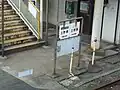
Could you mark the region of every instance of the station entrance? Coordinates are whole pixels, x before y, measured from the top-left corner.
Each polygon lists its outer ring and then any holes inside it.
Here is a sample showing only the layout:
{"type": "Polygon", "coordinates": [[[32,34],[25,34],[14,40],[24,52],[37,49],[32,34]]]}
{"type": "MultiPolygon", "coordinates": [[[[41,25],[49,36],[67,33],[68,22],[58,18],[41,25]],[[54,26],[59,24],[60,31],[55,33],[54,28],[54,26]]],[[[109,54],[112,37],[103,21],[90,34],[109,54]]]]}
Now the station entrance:
{"type": "Polygon", "coordinates": [[[83,17],[84,19],[83,32],[83,34],[87,35],[91,35],[92,33],[92,24],[93,20],[94,8],[94,0],[78,0],[77,14],[77,17],[83,17]]]}

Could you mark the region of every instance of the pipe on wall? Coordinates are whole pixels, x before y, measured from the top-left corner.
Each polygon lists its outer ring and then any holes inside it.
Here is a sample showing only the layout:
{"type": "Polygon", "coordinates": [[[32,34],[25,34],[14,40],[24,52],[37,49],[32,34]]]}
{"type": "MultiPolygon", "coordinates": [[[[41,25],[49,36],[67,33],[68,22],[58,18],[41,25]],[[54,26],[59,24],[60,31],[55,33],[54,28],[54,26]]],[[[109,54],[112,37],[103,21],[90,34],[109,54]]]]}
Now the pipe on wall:
{"type": "Polygon", "coordinates": [[[104,17],[105,9],[105,5],[103,8],[102,18],[101,27],[101,31],[100,40],[102,37],[103,29],[103,25],[104,17]]]}
{"type": "Polygon", "coordinates": [[[116,23],[115,28],[114,41],[115,46],[116,44],[117,32],[118,23],[119,13],[120,1],[120,0],[118,0],[117,12],[116,17],[116,23]]]}

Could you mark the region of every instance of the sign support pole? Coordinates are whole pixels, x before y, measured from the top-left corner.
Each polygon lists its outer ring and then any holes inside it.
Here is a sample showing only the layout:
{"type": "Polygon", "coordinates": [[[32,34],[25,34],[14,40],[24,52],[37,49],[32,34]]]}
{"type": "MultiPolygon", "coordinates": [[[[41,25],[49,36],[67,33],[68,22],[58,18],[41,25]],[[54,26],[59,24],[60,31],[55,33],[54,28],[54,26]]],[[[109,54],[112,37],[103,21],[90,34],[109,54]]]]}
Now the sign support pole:
{"type": "Polygon", "coordinates": [[[58,30],[59,18],[59,0],[58,0],[57,9],[57,19],[56,32],[56,36],[55,43],[54,56],[54,62],[53,75],[55,77],[57,77],[56,70],[56,65],[57,55],[56,50],[57,52],[57,42],[58,34],[58,30]]]}
{"type": "MultiPolygon", "coordinates": [[[[80,37],[79,48],[79,52],[78,59],[78,63],[77,67],[80,67],[80,60],[81,56],[80,58],[81,50],[81,39],[80,37]]],[[[82,37],[83,29],[83,24],[84,20],[82,18],[81,23],[81,30],[80,33],[82,37]]]]}
{"type": "Polygon", "coordinates": [[[57,40],[58,36],[57,38],[58,34],[58,23],[56,26],[56,38],[55,43],[54,56],[54,65],[53,74],[55,77],[56,73],[56,66],[57,56],[57,52],[56,54],[57,50],[57,40]]]}

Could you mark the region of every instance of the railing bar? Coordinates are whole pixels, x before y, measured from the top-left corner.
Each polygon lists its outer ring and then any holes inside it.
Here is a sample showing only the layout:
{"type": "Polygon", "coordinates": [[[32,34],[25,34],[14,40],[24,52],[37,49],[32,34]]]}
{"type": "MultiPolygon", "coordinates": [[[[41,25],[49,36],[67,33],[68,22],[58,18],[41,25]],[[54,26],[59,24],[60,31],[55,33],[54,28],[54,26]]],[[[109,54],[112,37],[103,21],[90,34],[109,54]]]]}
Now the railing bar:
{"type": "Polygon", "coordinates": [[[40,12],[38,12],[38,23],[37,21],[38,25],[38,40],[40,40],[40,12]]]}

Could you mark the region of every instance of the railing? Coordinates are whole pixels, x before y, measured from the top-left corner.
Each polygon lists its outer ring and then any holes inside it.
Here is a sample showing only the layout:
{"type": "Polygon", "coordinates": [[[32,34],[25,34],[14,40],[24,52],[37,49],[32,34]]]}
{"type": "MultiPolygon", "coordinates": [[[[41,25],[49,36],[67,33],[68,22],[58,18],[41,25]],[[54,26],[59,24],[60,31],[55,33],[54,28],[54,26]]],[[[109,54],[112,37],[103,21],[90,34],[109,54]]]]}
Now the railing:
{"type": "Polygon", "coordinates": [[[31,13],[29,9],[25,4],[23,1],[24,0],[7,0],[8,2],[17,13],[21,18],[24,22],[29,28],[37,38],[39,41],[40,39],[40,12],[38,8],[37,10],[37,7],[30,1],[32,0],[29,0],[29,4],[34,8],[35,11],[36,9],[36,17],[32,14],[34,13],[31,13]]]}

